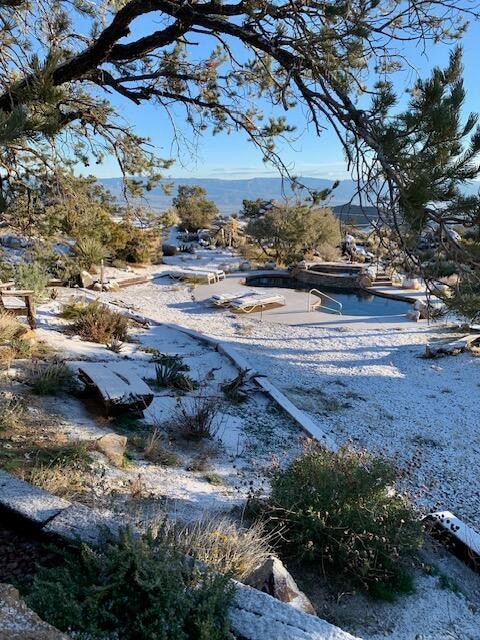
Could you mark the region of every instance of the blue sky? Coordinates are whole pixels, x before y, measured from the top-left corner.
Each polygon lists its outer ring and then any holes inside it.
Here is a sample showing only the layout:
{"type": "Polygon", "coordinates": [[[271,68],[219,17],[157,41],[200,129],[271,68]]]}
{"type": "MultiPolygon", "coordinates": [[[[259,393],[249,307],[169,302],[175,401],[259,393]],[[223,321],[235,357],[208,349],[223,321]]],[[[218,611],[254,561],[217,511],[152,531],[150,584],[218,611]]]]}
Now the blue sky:
{"type": "MultiPolygon", "coordinates": [[[[208,131],[196,142],[194,150],[183,144],[181,154],[174,166],[168,172],[168,177],[202,177],[231,179],[272,176],[278,175],[276,168],[263,164],[260,152],[240,133],[211,135],[208,131]]],[[[331,130],[325,131],[321,137],[317,137],[312,128],[307,126],[301,110],[296,108],[287,114],[289,121],[297,127],[296,138],[292,145],[282,145],[281,154],[293,174],[334,179],[347,179],[348,175],[340,144],[331,130]]],[[[150,138],[159,156],[167,158],[177,156],[177,150],[172,147],[172,131],[170,122],[161,109],[149,104],[135,105],[115,95],[112,100],[118,110],[135,128],[139,134],[150,138]]],[[[480,111],[480,83],[478,70],[479,58],[480,23],[471,25],[463,40],[465,74],[464,78],[467,95],[465,113],[480,111]]],[[[420,75],[426,77],[434,65],[445,66],[451,46],[444,44],[430,45],[425,55],[413,46],[407,46],[403,51],[420,75]]],[[[397,74],[394,79],[397,93],[407,99],[406,88],[412,85],[416,77],[416,70],[397,74]]],[[[116,177],[120,173],[114,159],[108,159],[102,164],[95,168],[95,174],[99,177],[116,177]]],[[[191,141],[189,129],[179,119],[177,123],[191,141]]]]}

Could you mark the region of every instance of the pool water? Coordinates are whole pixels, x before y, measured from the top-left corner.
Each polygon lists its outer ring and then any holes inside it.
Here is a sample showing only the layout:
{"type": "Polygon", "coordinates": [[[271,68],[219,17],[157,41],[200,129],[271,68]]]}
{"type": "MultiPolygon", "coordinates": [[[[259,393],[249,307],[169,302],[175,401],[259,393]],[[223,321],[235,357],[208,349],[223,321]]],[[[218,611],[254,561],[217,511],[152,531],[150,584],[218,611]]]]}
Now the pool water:
{"type": "MultiPolygon", "coordinates": [[[[322,291],[342,304],[342,315],[353,316],[366,316],[375,317],[404,315],[412,307],[411,303],[403,301],[371,294],[361,289],[351,290],[337,290],[324,287],[322,291]]],[[[278,288],[287,288],[299,291],[309,291],[313,286],[289,277],[280,277],[254,276],[247,278],[247,286],[278,288]]],[[[335,310],[339,306],[325,298],[321,303],[335,310]]],[[[327,313],[335,313],[322,307],[317,310],[327,313]]],[[[318,300],[318,296],[312,295],[311,302],[318,300]]]]}
{"type": "MultiPolygon", "coordinates": [[[[342,304],[342,315],[357,316],[370,316],[374,317],[387,316],[404,315],[411,308],[411,304],[406,302],[370,294],[360,290],[353,292],[340,292],[324,291],[329,295],[342,304]]],[[[332,308],[337,308],[338,305],[336,305],[327,299],[321,303],[332,308]]],[[[319,311],[328,312],[323,307],[319,311]]]]}

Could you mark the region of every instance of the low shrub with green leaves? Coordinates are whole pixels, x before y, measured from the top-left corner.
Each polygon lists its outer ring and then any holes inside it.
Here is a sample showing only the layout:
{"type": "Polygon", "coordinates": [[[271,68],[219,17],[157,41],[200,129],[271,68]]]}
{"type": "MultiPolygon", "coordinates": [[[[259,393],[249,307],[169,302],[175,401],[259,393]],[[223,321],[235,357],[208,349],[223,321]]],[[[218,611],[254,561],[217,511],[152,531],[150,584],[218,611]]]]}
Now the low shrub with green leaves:
{"type": "Polygon", "coordinates": [[[78,551],[59,551],[59,566],[40,569],[27,596],[27,603],[45,620],[61,630],[75,633],[75,637],[110,640],[114,638],[125,640],[226,640],[230,638],[228,611],[234,593],[227,577],[196,568],[190,559],[176,551],[161,530],[155,539],[150,535],[139,538],[124,530],[117,541],[109,535],[95,551],[84,544],[78,551]]]}
{"type": "Polygon", "coordinates": [[[14,278],[15,284],[17,289],[30,290],[34,291],[34,296],[37,301],[40,301],[46,298],[46,290],[50,277],[44,267],[37,263],[22,263],[15,266],[14,278]]]}
{"type": "Polygon", "coordinates": [[[64,305],[61,313],[62,317],[73,320],[72,329],[79,335],[86,340],[102,344],[112,343],[114,341],[124,342],[128,337],[129,320],[124,315],[111,309],[107,306],[97,301],[86,304],[78,301],[64,305]]]}
{"type": "Polygon", "coordinates": [[[154,355],[153,360],[158,363],[155,368],[155,378],[149,382],[160,388],[171,388],[186,392],[194,390],[197,385],[195,381],[190,378],[187,374],[189,367],[180,356],[176,355],[161,354],[159,353],[154,355]]]}
{"type": "Polygon", "coordinates": [[[319,568],[332,575],[343,577],[376,597],[392,599],[397,592],[412,592],[413,584],[408,571],[408,562],[422,543],[422,527],[408,499],[392,490],[395,480],[395,473],[391,465],[381,459],[346,450],[332,453],[317,446],[309,448],[284,471],[278,470],[271,480],[271,497],[260,508],[261,515],[272,528],[281,530],[284,541],[283,551],[295,560],[317,563],[319,568]]]}

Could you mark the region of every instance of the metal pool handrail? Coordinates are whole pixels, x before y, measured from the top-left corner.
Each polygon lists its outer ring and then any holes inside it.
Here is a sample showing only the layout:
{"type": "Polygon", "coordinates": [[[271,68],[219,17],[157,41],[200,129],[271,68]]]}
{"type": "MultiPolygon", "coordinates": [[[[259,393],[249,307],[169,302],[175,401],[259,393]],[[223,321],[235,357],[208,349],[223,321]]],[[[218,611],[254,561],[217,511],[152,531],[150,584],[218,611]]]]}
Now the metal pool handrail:
{"type": "Polygon", "coordinates": [[[322,292],[314,288],[309,290],[308,299],[308,305],[307,310],[310,312],[317,308],[322,308],[337,314],[342,315],[343,306],[342,303],[335,299],[322,292]],[[326,298],[331,301],[339,307],[338,309],[326,306],[322,304],[322,295],[326,298]],[[313,306],[310,301],[312,294],[317,295],[320,299],[320,303],[317,307],[314,302],[313,306]]]}

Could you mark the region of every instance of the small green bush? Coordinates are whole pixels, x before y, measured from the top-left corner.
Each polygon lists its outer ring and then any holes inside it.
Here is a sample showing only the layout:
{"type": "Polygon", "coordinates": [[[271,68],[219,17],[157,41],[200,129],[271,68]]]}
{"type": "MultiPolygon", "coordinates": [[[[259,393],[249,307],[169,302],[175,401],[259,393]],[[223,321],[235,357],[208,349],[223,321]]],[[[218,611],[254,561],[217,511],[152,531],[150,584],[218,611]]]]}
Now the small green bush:
{"type": "Polygon", "coordinates": [[[155,378],[150,382],[159,388],[173,388],[182,391],[191,391],[195,389],[198,384],[185,373],[189,371],[189,366],[185,364],[180,356],[174,355],[162,354],[158,353],[153,356],[152,360],[158,363],[155,368],[155,378]]]}
{"type": "Polygon", "coordinates": [[[17,289],[33,290],[36,301],[40,301],[46,298],[46,287],[51,277],[43,267],[36,263],[23,263],[15,266],[14,280],[17,289]]]}
{"type": "Polygon", "coordinates": [[[35,578],[26,602],[44,619],[63,631],[72,631],[82,637],[99,639],[146,640],[226,640],[230,638],[228,612],[233,593],[227,577],[214,574],[207,570],[198,570],[190,560],[176,551],[161,532],[155,540],[150,535],[138,539],[125,529],[117,541],[108,536],[95,551],[84,544],[79,551],[58,551],[61,561],[57,567],[40,569],[35,578]]]}
{"type": "Polygon", "coordinates": [[[114,340],[124,342],[128,337],[129,320],[120,313],[112,310],[107,306],[96,301],[83,306],[67,305],[64,307],[62,313],[63,317],[69,316],[74,319],[72,329],[83,338],[90,341],[102,344],[110,343],[114,340]]]}
{"type": "Polygon", "coordinates": [[[396,592],[408,592],[412,590],[412,581],[406,569],[408,559],[422,544],[422,528],[408,500],[391,490],[396,476],[391,466],[383,460],[360,453],[343,450],[335,454],[316,446],[308,449],[285,470],[276,472],[271,483],[271,495],[261,512],[273,528],[282,530],[285,542],[284,551],[298,561],[316,562],[325,571],[345,578],[377,597],[391,600],[396,592]]]}

